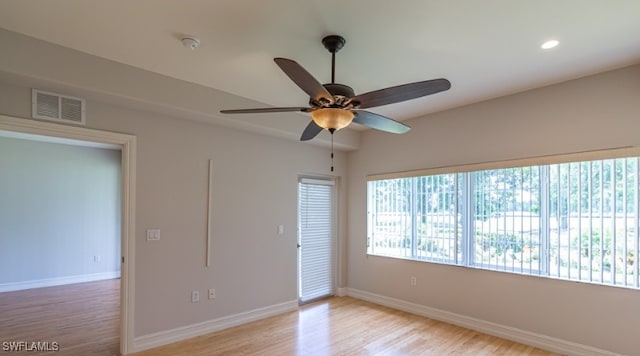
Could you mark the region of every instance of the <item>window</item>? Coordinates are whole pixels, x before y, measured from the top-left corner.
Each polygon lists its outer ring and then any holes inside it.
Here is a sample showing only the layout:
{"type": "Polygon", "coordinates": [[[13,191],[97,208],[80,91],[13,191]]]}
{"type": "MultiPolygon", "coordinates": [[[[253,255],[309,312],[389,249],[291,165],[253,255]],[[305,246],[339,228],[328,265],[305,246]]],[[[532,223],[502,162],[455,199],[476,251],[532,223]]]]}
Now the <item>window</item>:
{"type": "Polygon", "coordinates": [[[368,184],[368,254],[451,264],[636,288],[640,288],[638,267],[640,211],[640,159],[637,151],[622,150],[600,152],[598,156],[609,154],[612,158],[569,162],[575,155],[550,159],[559,163],[476,170],[472,167],[453,168],[451,174],[441,169],[434,172],[417,172],[416,176],[394,177],[370,177],[368,184]]]}

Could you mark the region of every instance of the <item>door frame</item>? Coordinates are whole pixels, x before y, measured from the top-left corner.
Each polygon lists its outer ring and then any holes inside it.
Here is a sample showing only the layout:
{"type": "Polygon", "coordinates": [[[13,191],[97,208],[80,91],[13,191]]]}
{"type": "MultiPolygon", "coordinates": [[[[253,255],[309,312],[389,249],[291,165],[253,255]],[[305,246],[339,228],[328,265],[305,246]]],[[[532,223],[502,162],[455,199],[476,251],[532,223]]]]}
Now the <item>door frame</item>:
{"type": "MultiPolygon", "coordinates": [[[[339,197],[339,178],[334,176],[310,175],[299,175],[296,186],[297,193],[296,196],[297,203],[296,230],[296,245],[300,246],[301,239],[300,216],[300,195],[299,186],[304,180],[311,181],[325,182],[332,187],[332,200],[331,213],[332,217],[331,242],[331,262],[332,284],[333,295],[338,295],[340,280],[339,282],[341,253],[339,239],[338,201],[339,197]]],[[[296,250],[296,262],[297,268],[296,281],[297,285],[296,292],[296,297],[299,305],[303,304],[300,299],[301,283],[301,251],[299,247],[296,250]]]]}
{"type": "Polygon", "coordinates": [[[81,141],[96,144],[109,145],[119,147],[121,151],[122,188],[121,195],[122,210],[121,215],[121,250],[120,313],[120,353],[125,355],[133,351],[134,331],[134,307],[135,285],[134,281],[135,235],[135,198],[136,156],[136,137],[132,135],[46,122],[8,116],[0,115],[0,131],[9,131],[23,134],[45,136],[65,140],[81,141]]]}

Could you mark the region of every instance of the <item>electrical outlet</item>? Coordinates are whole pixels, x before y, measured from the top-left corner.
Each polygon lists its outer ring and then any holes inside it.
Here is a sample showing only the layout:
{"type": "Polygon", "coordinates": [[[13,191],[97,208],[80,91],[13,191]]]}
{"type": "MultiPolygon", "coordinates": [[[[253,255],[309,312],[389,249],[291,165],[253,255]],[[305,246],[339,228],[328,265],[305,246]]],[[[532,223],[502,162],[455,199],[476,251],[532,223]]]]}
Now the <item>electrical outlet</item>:
{"type": "Polygon", "coordinates": [[[215,289],[212,288],[208,290],[208,299],[215,299],[216,297],[215,289]]]}
{"type": "Polygon", "coordinates": [[[94,263],[99,263],[101,261],[101,257],[99,255],[95,255],[94,258],[94,263]]]}
{"type": "Polygon", "coordinates": [[[192,291],[191,294],[191,302],[194,303],[199,302],[199,291],[192,291]]]}
{"type": "Polygon", "coordinates": [[[410,279],[410,282],[412,286],[416,286],[417,284],[417,278],[414,276],[413,275],[410,279]]]}

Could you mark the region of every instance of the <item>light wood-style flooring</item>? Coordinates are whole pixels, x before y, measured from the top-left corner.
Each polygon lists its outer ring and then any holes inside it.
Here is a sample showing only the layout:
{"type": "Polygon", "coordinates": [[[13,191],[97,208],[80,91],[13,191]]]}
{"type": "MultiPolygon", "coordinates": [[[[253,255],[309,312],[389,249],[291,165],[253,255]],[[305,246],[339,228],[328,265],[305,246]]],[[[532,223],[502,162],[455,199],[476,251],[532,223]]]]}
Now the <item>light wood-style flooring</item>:
{"type": "Polygon", "coordinates": [[[555,355],[549,352],[448,324],[347,297],[327,299],[303,306],[297,311],[292,312],[142,352],[134,355],[139,356],[187,355],[191,356],[218,355],[555,355]]]}
{"type": "MultiPolygon", "coordinates": [[[[555,355],[542,350],[433,320],[347,297],[324,299],[304,306],[299,310],[139,353],[135,356],[187,355],[192,356],[217,355],[555,355]]],[[[119,355],[119,279],[5,293],[0,293],[0,345],[5,341],[57,341],[61,351],[48,355],[119,355]]],[[[12,354],[39,354],[34,352],[21,352],[12,354]]],[[[8,354],[0,346],[0,355],[8,354]]]]}
{"type": "Polygon", "coordinates": [[[120,331],[120,279],[109,280],[0,293],[0,355],[89,355],[104,356],[119,355],[120,331]],[[8,353],[3,350],[3,343],[12,341],[40,342],[58,342],[59,352],[39,352],[25,351],[8,353]]]}

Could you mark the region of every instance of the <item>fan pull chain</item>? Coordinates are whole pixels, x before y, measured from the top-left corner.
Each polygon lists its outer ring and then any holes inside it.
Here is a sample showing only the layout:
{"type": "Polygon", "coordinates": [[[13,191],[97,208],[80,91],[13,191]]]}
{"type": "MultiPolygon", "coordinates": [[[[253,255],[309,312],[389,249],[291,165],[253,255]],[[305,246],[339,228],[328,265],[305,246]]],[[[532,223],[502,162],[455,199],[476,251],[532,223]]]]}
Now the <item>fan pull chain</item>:
{"type": "Polygon", "coordinates": [[[334,170],[334,166],[333,164],[334,160],[334,156],[333,147],[334,146],[333,139],[333,132],[331,132],[331,172],[335,171],[334,170]]]}

